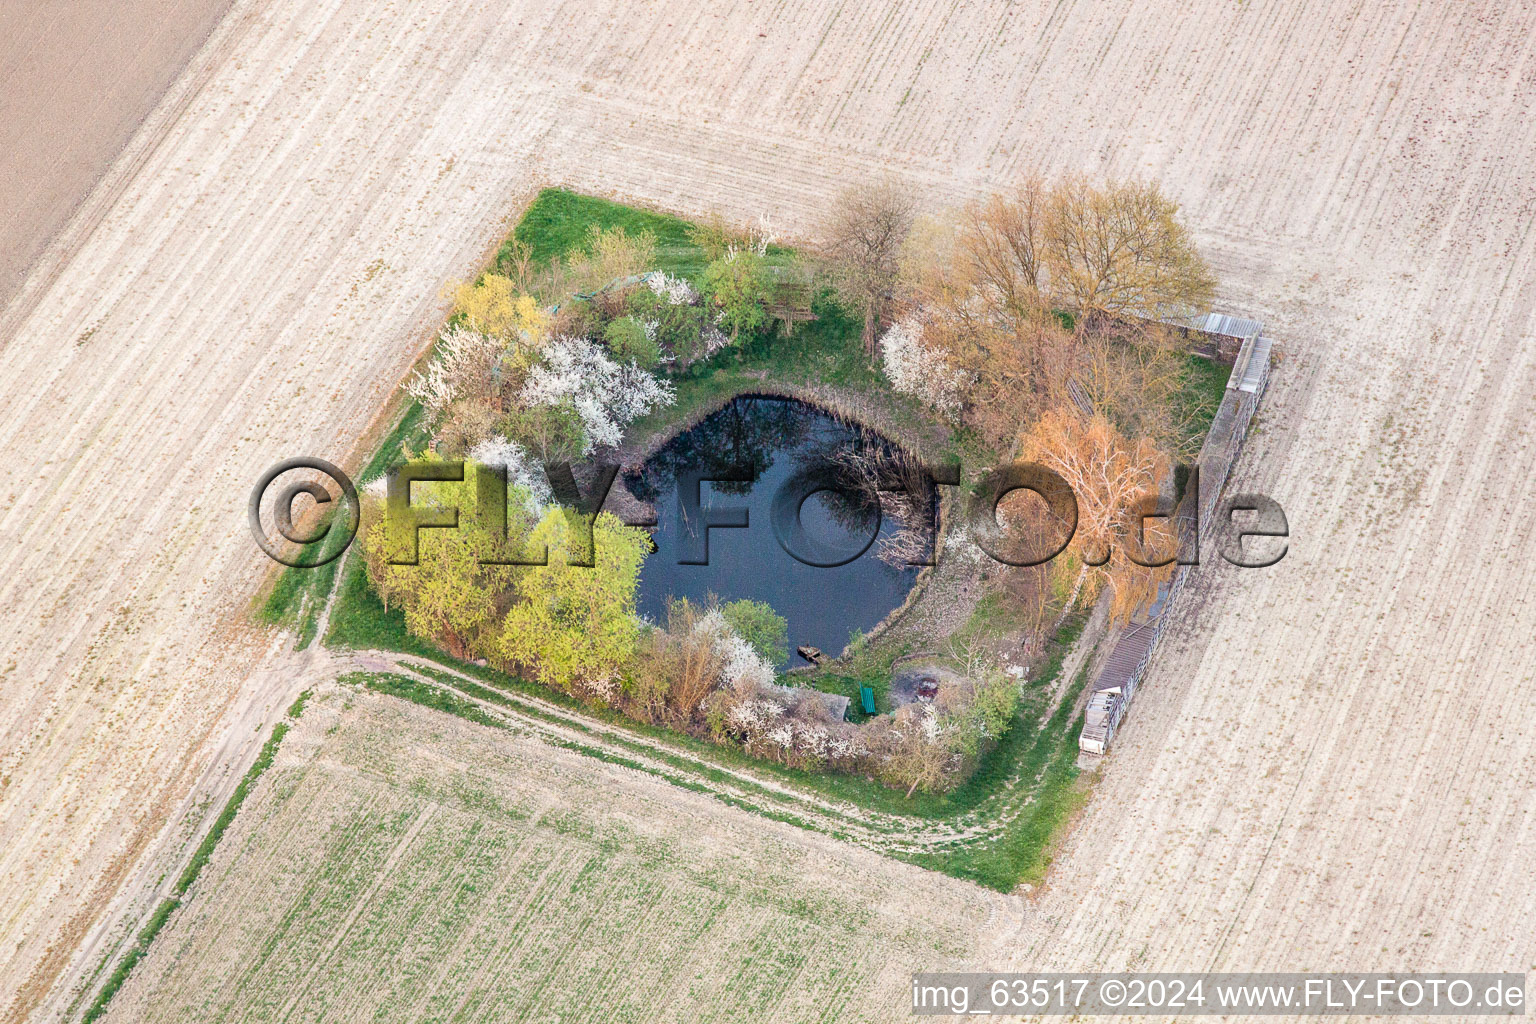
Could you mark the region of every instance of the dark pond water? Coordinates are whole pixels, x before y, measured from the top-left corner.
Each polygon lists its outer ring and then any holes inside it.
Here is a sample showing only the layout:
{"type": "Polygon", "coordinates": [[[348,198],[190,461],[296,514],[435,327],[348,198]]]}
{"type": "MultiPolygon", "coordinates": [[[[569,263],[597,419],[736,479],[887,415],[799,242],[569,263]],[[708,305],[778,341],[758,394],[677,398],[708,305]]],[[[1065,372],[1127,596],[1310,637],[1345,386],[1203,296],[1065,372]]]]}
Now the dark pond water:
{"type": "MultiPolygon", "coordinates": [[[[654,538],[659,549],[646,560],[637,597],[641,614],[664,623],[669,600],[680,597],[703,602],[712,593],[723,602],[744,598],[766,602],[788,621],[789,644],[779,665],[804,664],[793,653],[797,644],[818,647],[830,656],[840,652],[854,630],[868,631],[907,597],[919,568],[890,565],[880,559],[881,544],[903,528],[891,514],[882,515],[877,494],[858,467],[885,465],[902,454],[880,436],[840,421],[810,405],[783,399],[744,396],[671,441],[625,482],[636,497],[655,503],[658,523],[654,538]],[[746,527],[701,529],[701,520],[744,520],[746,527]],[[699,504],[690,511],[679,498],[698,486],[699,504]]],[[[908,516],[905,522],[931,546],[931,512],[908,516]]]]}

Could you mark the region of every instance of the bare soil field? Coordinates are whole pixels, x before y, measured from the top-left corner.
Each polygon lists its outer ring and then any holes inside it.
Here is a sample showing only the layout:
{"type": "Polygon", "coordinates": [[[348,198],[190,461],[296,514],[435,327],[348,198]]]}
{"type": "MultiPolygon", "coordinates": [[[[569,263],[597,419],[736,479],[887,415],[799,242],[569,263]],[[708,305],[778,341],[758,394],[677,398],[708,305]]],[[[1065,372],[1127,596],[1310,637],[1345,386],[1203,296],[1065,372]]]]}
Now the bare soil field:
{"type": "MultiPolygon", "coordinates": [[[[277,458],[306,453],[345,461],[445,313],[440,284],[474,269],[537,184],[559,183],[696,213],[712,207],[806,231],[830,194],[852,177],[893,171],[934,204],[974,193],[1029,169],[1153,175],[1178,199],[1221,275],[1224,307],[1263,316],[1284,351],[1235,482],[1283,502],[1294,534],[1287,559],[1263,572],[1209,564],[1195,577],[1076,835],[1000,957],[1039,967],[1536,970],[1536,690],[1533,685],[1536,318],[1536,7],[1529,3],[1206,2],[939,5],[560,3],[422,5],[358,0],[239,0],[0,317],[0,436],[10,460],[0,499],[0,1020],[54,1016],[139,901],[173,866],[211,800],[253,758],[260,732],[316,670],[246,623],[249,604],[269,569],[244,531],[246,488],[277,458]]],[[[936,877],[928,899],[973,908],[976,889],[936,877]]],[[[732,809],[706,804],[709,829],[761,831],[732,809]]],[[[160,1020],[156,992],[136,989],[134,1013],[160,1020]]],[[[810,837],[829,861],[866,853],[810,837]]],[[[660,797],[650,827],[681,830],[660,797]]]]}
{"type": "Polygon", "coordinates": [[[13,0],[0,7],[0,194],[4,194],[5,216],[0,221],[0,309],[4,308],[33,264],[108,168],[229,7],[230,0],[13,0]]]}

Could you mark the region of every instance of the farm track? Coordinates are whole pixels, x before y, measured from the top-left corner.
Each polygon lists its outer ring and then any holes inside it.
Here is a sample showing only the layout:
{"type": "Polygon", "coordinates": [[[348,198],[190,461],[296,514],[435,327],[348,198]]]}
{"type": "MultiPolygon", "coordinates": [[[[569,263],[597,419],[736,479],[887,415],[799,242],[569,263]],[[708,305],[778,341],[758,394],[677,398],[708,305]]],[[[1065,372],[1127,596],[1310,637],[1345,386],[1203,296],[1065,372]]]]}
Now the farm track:
{"type": "MultiPolygon", "coordinates": [[[[807,827],[878,852],[913,854],[975,842],[997,835],[1032,802],[1038,778],[1014,777],[976,808],[954,818],[934,821],[874,811],[846,801],[831,799],[751,769],[730,766],[674,743],[605,725],[550,701],[489,686],[485,681],[443,665],[384,650],[349,651],[337,660],[336,672],[390,672],[406,676],[466,698],[496,718],[560,745],[576,745],[590,752],[635,763],[657,777],[692,788],[701,786],[725,795],[736,806],[770,816],[792,814],[807,827]],[[474,690],[494,690],[498,699],[486,699],[474,690]]],[[[1080,665],[1088,651],[1076,650],[1067,665],[1080,665]]],[[[1041,725],[1056,708],[1048,707],[1040,717],[1041,725]]]]}
{"type": "Polygon", "coordinates": [[[253,758],[257,725],[281,714],[307,670],[246,622],[249,601],[268,571],[243,532],[245,490],[267,465],[295,453],[346,459],[442,318],[441,283],[474,271],[536,185],[554,181],[692,213],[765,214],[800,232],[846,180],[891,169],[933,203],[967,196],[1029,169],[1153,175],[1178,199],[1222,277],[1224,307],[1263,316],[1283,353],[1234,485],[1274,495],[1291,515],[1292,551],[1271,571],[1205,566],[1185,591],[1102,781],[1044,895],[991,958],[1041,968],[1536,968],[1536,694],[1532,673],[1536,380],[1536,10],[1529,1],[1416,4],[1345,0],[941,5],[543,3],[424,6],[359,0],[240,0],[0,318],[0,431],[11,462],[0,503],[0,1021],[57,1015],[183,848],[205,806],[253,758]]]}

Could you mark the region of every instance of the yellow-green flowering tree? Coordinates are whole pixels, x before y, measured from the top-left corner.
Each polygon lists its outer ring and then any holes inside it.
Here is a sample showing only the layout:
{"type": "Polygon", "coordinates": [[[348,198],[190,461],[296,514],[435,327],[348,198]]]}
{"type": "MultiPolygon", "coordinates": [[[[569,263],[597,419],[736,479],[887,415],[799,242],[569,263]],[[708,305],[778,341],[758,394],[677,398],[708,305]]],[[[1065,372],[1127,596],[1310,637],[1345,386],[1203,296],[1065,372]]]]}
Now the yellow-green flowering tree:
{"type": "MultiPolygon", "coordinates": [[[[527,569],[483,561],[485,556],[515,549],[533,526],[525,490],[510,487],[507,502],[507,543],[498,541],[499,526],[494,509],[480,509],[477,497],[477,465],[466,462],[463,482],[418,482],[412,487],[411,506],[424,509],[458,508],[458,527],[451,529],[429,528],[418,531],[416,564],[399,564],[400,552],[390,549],[382,504],[371,500],[364,512],[364,558],[371,584],[387,607],[400,606],[411,634],[438,641],[455,657],[466,657],[494,643],[499,627],[499,617],[513,591],[517,575],[527,569]]],[[[438,461],[429,455],[424,461],[438,461]]]]}
{"type": "Polygon", "coordinates": [[[515,588],[520,599],[507,613],[501,625],[499,652],[544,683],[571,692],[583,691],[609,701],[618,691],[619,669],[633,657],[641,627],[635,613],[635,592],[644,559],[651,546],[643,529],[627,526],[609,513],[600,513],[593,522],[594,566],[567,565],[567,555],[578,561],[585,554],[573,513],[552,508],[530,534],[528,551],[538,551],[548,545],[548,564],[523,570],[515,588]]]}
{"type": "Polygon", "coordinates": [[[488,272],[476,282],[458,284],[452,290],[456,310],[472,329],[504,341],[518,341],[529,346],[536,347],[542,342],[550,320],[536,299],[526,294],[519,294],[511,278],[488,272]]]}

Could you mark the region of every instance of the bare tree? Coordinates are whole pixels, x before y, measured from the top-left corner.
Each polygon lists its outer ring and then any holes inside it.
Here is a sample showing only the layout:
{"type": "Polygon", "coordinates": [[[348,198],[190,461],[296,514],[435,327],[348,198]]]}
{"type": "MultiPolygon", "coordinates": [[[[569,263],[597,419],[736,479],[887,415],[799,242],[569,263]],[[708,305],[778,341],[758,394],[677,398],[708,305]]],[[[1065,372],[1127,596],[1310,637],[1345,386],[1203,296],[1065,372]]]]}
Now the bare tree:
{"type": "Polygon", "coordinates": [[[565,267],[569,286],[579,292],[592,292],[618,280],[635,275],[655,264],[656,241],[653,232],[642,231],[630,236],[622,225],[606,230],[594,224],[591,228],[584,249],[567,257],[565,267]]]}
{"type": "Polygon", "coordinates": [[[1078,339],[1049,314],[1016,318],[998,316],[983,303],[966,300],[965,293],[954,293],[952,304],[936,309],[926,331],[933,344],[947,353],[949,360],[969,381],[964,418],[993,446],[1004,453],[1010,450],[1021,428],[1034,421],[1043,410],[1062,400],[1074,363],[1078,339]]]}
{"type": "Polygon", "coordinates": [[[1182,444],[1191,412],[1179,400],[1184,374],[1184,354],[1156,320],[1189,312],[1209,300],[1214,281],[1177,217],[1177,206],[1148,183],[1099,184],[1078,176],[1052,186],[1035,177],[946,216],[924,219],[915,227],[902,259],[902,298],[914,308],[906,315],[923,326],[923,343],[965,382],[963,416],[992,445],[1005,453],[1043,412],[1072,400],[1086,411],[1103,413],[1127,436],[1150,439],[1170,454],[1182,444]]]}
{"type": "Polygon", "coordinates": [[[518,293],[527,294],[534,289],[534,265],[532,247],[528,242],[514,237],[505,244],[498,256],[498,266],[504,270],[507,276],[513,283],[518,293]]]}
{"type": "Polygon", "coordinates": [[[1052,192],[1044,230],[1043,265],[1048,269],[1053,299],[1082,317],[1102,314],[1156,318],[1183,315],[1209,302],[1215,281],[1177,215],[1178,206],[1151,183],[1122,182],[1099,186],[1081,176],[1062,181],[1052,192]]]}
{"type": "Polygon", "coordinates": [[[877,328],[892,301],[899,275],[902,246],[913,224],[913,205],[909,189],[889,178],[879,183],[853,186],[840,193],[822,229],[826,253],[841,299],[864,316],[863,343],[867,355],[874,356],[877,328]]]}
{"type": "Polygon", "coordinates": [[[1095,412],[1104,414],[1125,436],[1150,439],[1161,451],[1173,456],[1190,456],[1190,418],[1212,411],[1207,403],[1193,408],[1185,393],[1186,353],[1177,336],[1163,325],[1148,321],[1100,320],[1093,330],[1084,332],[1075,363],[1074,373],[1095,412]]]}
{"type": "Polygon", "coordinates": [[[1038,179],[1027,179],[1010,192],[975,202],[949,218],[925,219],[914,232],[903,262],[904,297],[923,311],[925,342],[946,355],[947,361],[967,382],[964,417],[992,446],[1008,451],[1021,428],[1062,397],[1075,358],[1076,338],[1053,311],[1047,294],[1042,252],[1051,193],[1038,179]]]}
{"type": "Polygon", "coordinates": [[[1051,204],[1050,192],[1038,177],[1025,178],[1010,194],[999,193],[969,206],[964,210],[955,249],[962,272],[975,291],[998,313],[1014,320],[1037,318],[1043,310],[1042,290],[1045,283],[1042,260],[1046,223],[1051,204]]]}

